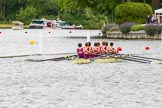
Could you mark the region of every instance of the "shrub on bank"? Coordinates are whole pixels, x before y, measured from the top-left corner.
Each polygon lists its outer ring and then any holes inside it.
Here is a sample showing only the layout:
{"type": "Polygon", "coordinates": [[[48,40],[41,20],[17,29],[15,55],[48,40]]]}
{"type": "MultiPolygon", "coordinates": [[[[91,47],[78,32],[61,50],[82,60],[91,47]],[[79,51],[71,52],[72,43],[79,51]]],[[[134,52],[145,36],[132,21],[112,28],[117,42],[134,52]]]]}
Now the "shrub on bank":
{"type": "Polygon", "coordinates": [[[156,31],[155,26],[156,25],[150,24],[149,24],[145,26],[144,29],[147,34],[147,35],[154,36],[156,31]]]}
{"type": "Polygon", "coordinates": [[[137,24],[139,25],[134,25],[131,27],[131,31],[137,31],[144,30],[144,26],[141,24],[137,24]]]}
{"type": "Polygon", "coordinates": [[[153,13],[151,6],[147,4],[143,3],[127,2],[122,4],[121,4],[117,6],[116,5],[115,12],[115,22],[118,24],[122,24],[124,22],[136,22],[140,24],[142,24],[146,22],[146,16],[149,14],[150,15],[154,14],[153,13]]]}
{"type": "Polygon", "coordinates": [[[103,27],[102,32],[103,34],[107,34],[105,33],[110,30],[114,25],[115,24],[107,24],[103,27]]]}
{"type": "Polygon", "coordinates": [[[120,31],[119,26],[120,25],[114,24],[109,24],[105,25],[102,29],[102,33],[105,34],[109,31],[111,32],[114,31],[120,31]]]}
{"type": "Polygon", "coordinates": [[[120,31],[124,34],[128,34],[131,30],[131,28],[132,26],[137,24],[138,23],[130,22],[125,22],[127,23],[120,24],[119,29],[120,27],[120,31]]]}
{"type": "Polygon", "coordinates": [[[155,27],[156,31],[157,36],[158,35],[162,33],[162,25],[158,25],[158,23],[155,27]]]}
{"type": "Polygon", "coordinates": [[[144,29],[147,34],[147,35],[152,36],[157,35],[155,34],[159,35],[161,33],[162,29],[162,25],[154,24],[149,24],[145,26],[144,29]]]}

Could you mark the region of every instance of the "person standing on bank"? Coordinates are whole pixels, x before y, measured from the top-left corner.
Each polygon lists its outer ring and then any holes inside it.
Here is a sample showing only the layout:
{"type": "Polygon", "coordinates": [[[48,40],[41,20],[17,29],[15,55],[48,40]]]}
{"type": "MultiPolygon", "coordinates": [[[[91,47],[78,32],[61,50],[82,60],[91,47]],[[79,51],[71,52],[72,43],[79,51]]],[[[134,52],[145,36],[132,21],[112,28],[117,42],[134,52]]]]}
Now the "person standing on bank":
{"type": "Polygon", "coordinates": [[[149,24],[151,22],[151,18],[150,15],[147,15],[146,20],[146,24],[149,24]]]}

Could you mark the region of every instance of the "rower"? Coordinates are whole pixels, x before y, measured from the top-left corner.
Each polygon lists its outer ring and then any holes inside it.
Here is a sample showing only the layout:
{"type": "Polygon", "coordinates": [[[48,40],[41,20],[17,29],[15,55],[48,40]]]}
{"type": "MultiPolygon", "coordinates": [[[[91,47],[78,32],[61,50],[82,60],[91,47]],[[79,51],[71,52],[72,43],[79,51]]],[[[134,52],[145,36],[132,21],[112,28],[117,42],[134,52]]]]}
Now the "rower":
{"type": "Polygon", "coordinates": [[[104,40],[102,43],[101,50],[102,55],[103,54],[107,54],[108,52],[107,48],[106,43],[104,40]]]}
{"type": "Polygon", "coordinates": [[[98,47],[98,43],[94,43],[93,51],[94,55],[94,57],[98,57],[100,54],[100,47],[98,47]]]}
{"type": "Polygon", "coordinates": [[[118,52],[113,46],[113,42],[110,43],[110,44],[108,53],[111,54],[117,54],[118,52]]]}
{"type": "Polygon", "coordinates": [[[84,58],[85,57],[84,54],[82,46],[82,43],[78,43],[77,53],[79,58],[84,58]]]}
{"type": "Polygon", "coordinates": [[[105,47],[106,51],[106,54],[108,54],[109,49],[108,42],[105,42],[106,49],[105,47]]]}
{"type": "Polygon", "coordinates": [[[101,49],[100,42],[97,42],[97,45],[100,53],[101,55],[101,49]]]}
{"type": "Polygon", "coordinates": [[[91,58],[93,58],[94,57],[93,52],[93,50],[91,46],[91,42],[88,42],[89,46],[89,51],[91,52],[90,57],[91,58]]]}
{"type": "Polygon", "coordinates": [[[91,56],[90,57],[91,53],[89,46],[89,43],[87,42],[86,41],[85,46],[83,49],[83,53],[84,51],[85,58],[90,58],[91,56]]]}

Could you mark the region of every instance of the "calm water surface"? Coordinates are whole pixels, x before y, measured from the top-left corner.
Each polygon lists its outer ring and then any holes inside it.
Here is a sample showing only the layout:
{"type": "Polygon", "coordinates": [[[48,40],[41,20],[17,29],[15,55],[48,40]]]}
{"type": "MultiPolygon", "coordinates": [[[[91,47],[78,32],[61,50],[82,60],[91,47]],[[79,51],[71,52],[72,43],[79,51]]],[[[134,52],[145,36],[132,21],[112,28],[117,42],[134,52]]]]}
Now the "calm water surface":
{"type": "MultiPolygon", "coordinates": [[[[52,58],[66,55],[45,55],[41,56],[33,56],[13,58],[0,58],[0,108],[162,108],[162,64],[145,64],[128,61],[124,61],[120,63],[105,63],[107,64],[97,63],[86,64],[80,65],[74,64],[70,61],[62,61],[56,62],[52,61],[38,62],[39,63],[23,61],[27,59],[31,59],[52,58]]],[[[72,36],[87,36],[87,30],[75,31],[71,30],[71,34],[68,30],[42,30],[44,31],[36,30],[23,30],[17,31],[0,29],[0,56],[29,54],[46,53],[66,53],[75,52],[78,42],[85,43],[87,38],[69,38],[72,36]],[[30,40],[34,40],[36,42],[33,46],[29,44],[30,40]]],[[[93,43],[97,41],[101,42],[105,40],[109,42],[112,41],[115,43],[115,47],[122,47],[123,49],[122,53],[129,54],[135,54],[140,56],[153,57],[162,59],[161,40],[129,40],[97,39],[91,38],[91,42],[93,43]],[[144,50],[146,46],[150,47],[149,51],[144,50]]],[[[97,35],[101,31],[94,30],[89,33],[94,36],[97,35]]]]}

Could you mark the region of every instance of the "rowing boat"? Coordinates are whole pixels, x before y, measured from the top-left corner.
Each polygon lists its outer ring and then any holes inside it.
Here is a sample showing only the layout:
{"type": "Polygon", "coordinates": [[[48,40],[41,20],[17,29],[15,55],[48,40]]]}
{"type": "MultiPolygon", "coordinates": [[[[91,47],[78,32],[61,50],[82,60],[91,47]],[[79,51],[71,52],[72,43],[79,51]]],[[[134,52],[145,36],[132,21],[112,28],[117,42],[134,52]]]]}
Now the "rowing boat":
{"type": "Polygon", "coordinates": [[[76,58],[72,61],[74,65],[75,64],[87,64],[91,62],[91,59],[78,58],[76,58]]]}
{"type": "Polygon", "coordinates": [[[89,58],[91,59],[77,58],[73,59],[72,63],[73,61],[73,64],[87,64],[92,62],[99,63],[108,63],[121,62],[122,60],[123,59],[114,58],[106,57],[102,58],[104,57],[100,58],[89,58]]]}
{"type": "Polygon", "coordinates": [[[114,55],[110,54],[112,55],[102,55],[96,58],[84,59],[86,58],[77,58],[77,55],[73,55],[61,57],[46,59],[27,59],[24,61],[37,62],[52,61],[57,61],[68,60],[72,60],[73,64],[87,64],[92,62],[101,63],[111,63],[125,61],[130,61],[140,63],[153,64],[151,63],[156,64],[162,64],[162,59],[152,58],[139,56],[127,54],[128,55],[124,54],[118,54],[114,55]]]}
{"type": "Polygon", "coordinates": [[[113,58],[98,58],[93,60],[95,61],[93,62],[100,63],[108,63],[121,62],[122,60],[123,59],[113,58]]]}

